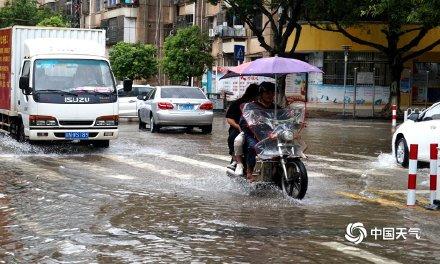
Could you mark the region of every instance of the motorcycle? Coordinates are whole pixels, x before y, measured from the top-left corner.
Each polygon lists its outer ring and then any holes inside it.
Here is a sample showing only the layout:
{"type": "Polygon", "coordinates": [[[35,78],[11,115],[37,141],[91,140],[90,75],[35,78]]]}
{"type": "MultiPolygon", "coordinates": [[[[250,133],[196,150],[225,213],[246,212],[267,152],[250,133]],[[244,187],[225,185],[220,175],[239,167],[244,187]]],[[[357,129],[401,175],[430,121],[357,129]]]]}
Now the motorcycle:
{"type": "MultiPolygon", "coordinates": [[[[307,170],[301,159],[306,157],[303,152],[306,148],[306,146],[299,136],[301,131],[304,126],[305,106],[292,105],[285,109],[276,109],[267,110],[252,108],[248,103],[243,109],[243,117],[247,122],[250,129],[259,141],[255,148],[257,154],[256,163],[253,174],[256,184],[267,184],[274,185],[281,189],[285,194],[296,199],[303,199],[307,191],[308,181],[307,170]]],[[[226,173],[231,177],[238,177],[232,169],[228,168],[226,173]]],[[[246,151],[242,161],[246,160],[246,151]]],[[[244,149],[247,149],[245,144],[244,149]]]]}

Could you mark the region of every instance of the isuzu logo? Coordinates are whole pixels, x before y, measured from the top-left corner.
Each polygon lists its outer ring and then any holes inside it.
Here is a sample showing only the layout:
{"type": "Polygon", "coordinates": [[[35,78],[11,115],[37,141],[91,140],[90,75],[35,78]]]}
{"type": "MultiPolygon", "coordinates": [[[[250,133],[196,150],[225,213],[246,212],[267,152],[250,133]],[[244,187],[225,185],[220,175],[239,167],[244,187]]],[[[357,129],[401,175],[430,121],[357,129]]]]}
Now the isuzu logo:
{"type": "Polygon", "coordinates": [[[90,98],[86,97],[65,97],[65,103],[88,103],[90,102],[90,98]]]}

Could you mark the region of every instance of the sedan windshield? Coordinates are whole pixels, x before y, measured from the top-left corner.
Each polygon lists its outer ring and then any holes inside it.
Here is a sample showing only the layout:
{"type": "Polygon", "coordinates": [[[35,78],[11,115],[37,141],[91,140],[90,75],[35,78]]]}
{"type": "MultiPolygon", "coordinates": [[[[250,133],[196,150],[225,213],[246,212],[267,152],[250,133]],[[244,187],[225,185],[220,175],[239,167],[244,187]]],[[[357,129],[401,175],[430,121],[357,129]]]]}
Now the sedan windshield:
{"type": "Polygon", "coordinates": [[[200,99],[206,99],[205,95],[203,93],[200,89],[196,88],[180,88],[177,87],[173,88],[162,88],[161,91],[161,98],[181,98],[200,99]]]}
{"type": "Polygon", "coordinates": [[[115,91],[115,87],[110,68],[107,62],[102,60],[72,59],[39,59],[35,61],[34,70],[34,91],[50,91],[57,90],[65,92],[86,92],[107,93],[111,93],[115,91]]]}

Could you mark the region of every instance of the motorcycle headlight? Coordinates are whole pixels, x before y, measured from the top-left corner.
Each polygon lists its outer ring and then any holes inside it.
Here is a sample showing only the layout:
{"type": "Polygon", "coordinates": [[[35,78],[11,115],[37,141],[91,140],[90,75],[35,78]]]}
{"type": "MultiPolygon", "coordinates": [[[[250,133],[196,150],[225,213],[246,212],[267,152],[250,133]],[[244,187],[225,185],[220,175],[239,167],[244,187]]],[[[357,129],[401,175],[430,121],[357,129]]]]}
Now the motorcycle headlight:
{"type": "Polygon", "coordinates": [[[282,139],[286,141],[292,141],[294,138],[294,133],[290,131],[284,131],[282,134],[282,139]]]}

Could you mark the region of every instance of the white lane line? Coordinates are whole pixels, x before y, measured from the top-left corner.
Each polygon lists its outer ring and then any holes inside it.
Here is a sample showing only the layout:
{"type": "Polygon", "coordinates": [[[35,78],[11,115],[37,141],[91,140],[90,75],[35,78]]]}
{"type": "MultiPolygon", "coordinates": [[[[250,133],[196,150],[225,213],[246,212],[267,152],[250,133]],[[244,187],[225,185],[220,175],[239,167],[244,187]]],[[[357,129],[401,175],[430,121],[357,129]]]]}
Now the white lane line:
{"type": "Polygon", "coordinates": [[[358,158],[370,160],[377,160],[377,157],[363,155],[357,154],[343,153],[337,152],[333,152],[333,154],[341,156],[353,157],[358,158]]]}
{"type": "Polygon", "coordinates": [[[224,161],[229,162],[231,161],[231,157],[229,156],[224,155],[210,154],[198,154],[198,155],[212,158],[224,161]]]}
{"type": "Polygon", "coordinates": [[[161,175],[183,179],[187,179],[194,178],[197,176],[190,174],[184,174],[172,169],[169,169],[159,168],[152,164],[146,162],[138,161],[119,156],[111,155],[105,155],[106,158],[122,163],[138,168],[142,169],[146,169],[155,173],[157,173],[161,175]]]}
{"type": "Polygon", "coordinates": [[[305,155],[309,158],[320,160],[331,162],[335,162],[352,163],[358,163],[354,161],[346,161],[348,160],[340,159],[330,158],[326,156],[316,155],[311,155],[307,154],[305,155]]]}
{"type": "Polygon", "coordinates": [[[165,155],[157,155],[158,157],[169,160],[184,163],[195,166],[203,168],[215,169],[222,172],[226,172],[226,166],[222,166],[206,162],[193,159],[171,154],[167,154],[165,155]]]}
{"type": "Polygon", "coordinates": [[[360,249],[352,246],[348,246],[344,244],[337,242],[314,242],[316,243],[325,246],[343,253],[349,255],[364,259],[371,262],[378,264],[399,264],[399,262],[394,261],[390,259],[376,255],[365,250],[360,249]]]}

